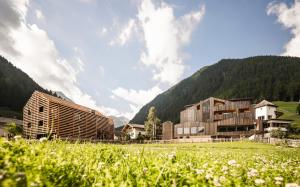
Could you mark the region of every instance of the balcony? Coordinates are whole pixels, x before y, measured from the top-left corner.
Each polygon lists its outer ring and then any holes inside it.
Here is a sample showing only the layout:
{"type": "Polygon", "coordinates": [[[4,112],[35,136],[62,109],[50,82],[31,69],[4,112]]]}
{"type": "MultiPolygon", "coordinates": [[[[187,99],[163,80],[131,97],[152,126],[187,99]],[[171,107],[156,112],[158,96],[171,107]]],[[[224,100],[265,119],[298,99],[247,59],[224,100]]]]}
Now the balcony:
{"type": "Polygon", "coordinates": [[[274,130],[280,130],[286,132],[287,132],[287,129],[284,127],[267,127],[269,128],[264,128],[265,133],[266,132],[270,132],[274,130]]]}
{"type": "Polygon", "coordinates": [[[214,115],[214,120],[223,120],[233,118],[246,118],[253,119],[254,117],[254,115],[252,113],[248,112],[246,113],[238,113],[240,114],[235,113],[219,114],[214,115]]]}
{"type": "Polygon", "coordinates": [[[251,106],[251,104],[249,103],[225,103],[225,105],[222,105],[214,106],[214,110],[217,111],[232,111],[238,109],[243,109],[250,108],[251,106]]]}
{"type": "Polygon", "coordinates": [[[217,135],[226,136],[237,136],[244,135],[249,136],[254,134],[254,130],[250,130],[248,131],[238,131],[224,132],[217,132],[217,135]]]}

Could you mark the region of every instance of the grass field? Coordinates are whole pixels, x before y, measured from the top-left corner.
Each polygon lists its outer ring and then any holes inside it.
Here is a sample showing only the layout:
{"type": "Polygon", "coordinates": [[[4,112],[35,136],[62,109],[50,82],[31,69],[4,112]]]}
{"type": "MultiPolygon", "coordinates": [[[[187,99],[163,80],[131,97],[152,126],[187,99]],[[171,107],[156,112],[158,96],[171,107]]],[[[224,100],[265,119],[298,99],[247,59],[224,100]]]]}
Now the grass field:
{"type": "Polygon", "coordinates": [[[280,119],[290,119],[294,121],[292,123],[295,127],[300,128],[300,114],[299,116],[296,112],[296,109],[298,105],[298,102],[288,102],[280,101],[279,101],[272,102],[278,106],[278,108],[277,110],[284,113],[281,117],[280,115],[280,119]]]}
{"type": "Polygon", "coordinates": [[[52,186],[284,186],[288,183],[300,184],[300,149],[275,146],[265,144],[246,142],[179,144],[117,145],[85,143],[70,143],[59,141],[26,141],[21,139],[14,141],[7,141],[3,139],[0,142],[0,186],[52,186]]]}

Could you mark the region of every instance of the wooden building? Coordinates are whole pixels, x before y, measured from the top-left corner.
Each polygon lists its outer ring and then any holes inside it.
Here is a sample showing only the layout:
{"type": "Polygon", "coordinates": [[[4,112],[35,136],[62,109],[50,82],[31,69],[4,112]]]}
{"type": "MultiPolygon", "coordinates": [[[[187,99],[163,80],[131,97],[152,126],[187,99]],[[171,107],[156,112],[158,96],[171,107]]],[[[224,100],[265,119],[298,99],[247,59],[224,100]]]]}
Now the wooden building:
{"type": "Polygon", "coordinates": [[[225,100],[211,97],[198,103],[186,106],[184,110],[180,114],[180,123],[174,125],[174,138],[189,138],[195,136],[205,136],[209,135],[213,138],[232,137],[244,137],[250,136],[254,134],[255,125],[254,108],[251,103],[251,99],[239,99],[225,100]]]}
{"type": "Polygon", "coordinates": [[[64,139],[64,138],[73,139],[98,139],[113,140],[114,136],[114,125],[113,120],[105,116],[97,111],[74,103],[63,99],[46,94],[41,92],[35,91],[24,107],[23,110],[23,131],[24,137],[29,138],[39,138],[44,137],[51,133],[55,136],[64,139]]]}

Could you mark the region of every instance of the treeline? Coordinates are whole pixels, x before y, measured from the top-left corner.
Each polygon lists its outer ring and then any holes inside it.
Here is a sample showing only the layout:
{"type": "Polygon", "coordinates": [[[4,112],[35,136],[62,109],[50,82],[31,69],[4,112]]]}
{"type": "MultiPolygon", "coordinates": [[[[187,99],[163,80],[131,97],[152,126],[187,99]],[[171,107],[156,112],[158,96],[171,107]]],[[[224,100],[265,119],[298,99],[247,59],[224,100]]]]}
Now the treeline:
{"type": "Polygon", "coordinates": [[[157,110],[158,117],[163,121],[169,120],[176,123],[179,122],[179,114],[185,105],[195,103],[212,96],[226,99],[252,97],[254,102],[255,102],[265,99],[272,101],[276,100],[287,101],[299,101],[300,93],[300,58],[295,57],[273,56],[258,56],[242,59],[224,59],[213,65],[202,68],[190,77],[182,81],[165,92],[159,95],[153,100],[142,108],[131,121],[133,123],[144,123],[148,111],[151,106],[154,106],[157,110]]]}
{"type": "Polygon", "coordinates": [[[4,58],[5,57],[0,56],[0,116],[11,117],[16,117],[22,119],[22,111],[23,107],[34,91],[37,90],[42,91],[49,94],[56,95],[56,94],[44,89],[40,86],[25,73],[19,69],[14,66],[4,58]]]}

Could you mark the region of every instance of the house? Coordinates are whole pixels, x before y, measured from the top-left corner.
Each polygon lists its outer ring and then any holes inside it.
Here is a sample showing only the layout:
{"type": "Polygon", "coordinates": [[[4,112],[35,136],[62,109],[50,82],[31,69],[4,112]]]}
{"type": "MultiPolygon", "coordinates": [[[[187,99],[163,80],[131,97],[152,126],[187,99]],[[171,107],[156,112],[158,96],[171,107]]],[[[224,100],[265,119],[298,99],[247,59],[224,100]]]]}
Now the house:
{"type": "Polygon", "coordinates": [[[270,134],[272,130],[276,130],[287,131],[288,128],[291,124],[291,120],[283,119],[277,119],[280,114],[277,110],[277,106],[269,101],[263,100],[255,106],[255,123],[260,133],[264,135],[264,137],[270,137],[270,134]]]}
{"type": "Polygon", "coordinates": [[[22,120],[20,120],[13,118],[0,117],[0,137],[7,137],[9,133],[8,133],[6,129],[7,125],[7,124],[12,123],[14,123],[21,128],[22,128],[22,124],[23,124],[22,120]]]}
{"type": "Polygon", "coordinates": [[[95,110],[76,104],[72,102],[40,92],[35,91],[26,104],[23,109],[23,136],[26,138],[39,138],[44,137],[51,133],[55,136],[64,139],[64,138],[75,139],[100,139],[113,140],[114,136],[114,125],[113,120],[107,117],[95,110]]]}
{"type": "Polygon", "coordinates": [[[145,132],[144,125],[138,124],[127,124],[123,127],[122,132],[123,134],[131,136],[130,137],[130,139],[137,139],[140,133],[140,135],[145,135],[145,132]]]}
{"type": "Polygon", "coordinates": [[[217,98],[211,97],[209,98],[194,104],[185,106],[184,110],[180,112],[180,123],[174,125],[174,133],[173,131],[174,138],[188,138],[205,136],[209,136],[212,138],[242,137],[251,136],[254,132],[255,127],[254,124],[254,111],[253,106],[250,98],[237,99],[225,100],[217,98]]]}

